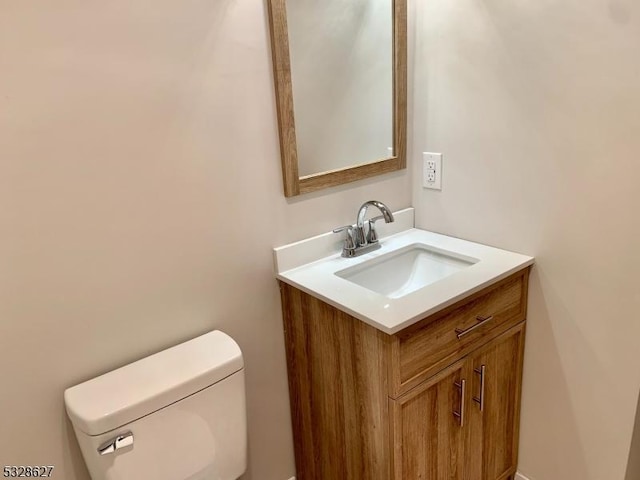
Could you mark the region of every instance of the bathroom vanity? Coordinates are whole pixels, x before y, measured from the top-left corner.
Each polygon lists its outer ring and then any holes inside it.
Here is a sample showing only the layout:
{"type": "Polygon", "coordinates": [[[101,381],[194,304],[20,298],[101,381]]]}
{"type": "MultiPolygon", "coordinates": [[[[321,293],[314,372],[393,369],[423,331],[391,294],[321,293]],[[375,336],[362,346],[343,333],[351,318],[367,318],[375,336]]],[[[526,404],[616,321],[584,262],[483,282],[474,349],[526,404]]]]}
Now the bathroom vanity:
{"type": "Polygon", "coordinates": [[[297,472],[297,479],[427,480],[462,479],[495,480],[511,479],[517,469],[518,435],[528,279],[533,258],[411,228],[382,238],[382,248],[359,259],[344,259],[338,253],[301,265],[290,264],[292,258],[311,258],[310,252],[331,239],[323,236],[276,250],[276,263],[281,290],[297,472]],[[388,283],[402,263],[413,262],[403,285],[421,275],[417,259],[400,259],[418,247],[428,251],[428,272],[440,269],[437,264],[444,263],[442,278],[424,280],[409,292],[387,291],[375,282],[376,269],[387,268],[379,281],[388,283]],[[363,277],[373,278],[374,285],[365,285],[344,275],[344,269],[364,272],[363,277]],[[458,269],[451,267],[457,261],[468,263],[458,269]]]}

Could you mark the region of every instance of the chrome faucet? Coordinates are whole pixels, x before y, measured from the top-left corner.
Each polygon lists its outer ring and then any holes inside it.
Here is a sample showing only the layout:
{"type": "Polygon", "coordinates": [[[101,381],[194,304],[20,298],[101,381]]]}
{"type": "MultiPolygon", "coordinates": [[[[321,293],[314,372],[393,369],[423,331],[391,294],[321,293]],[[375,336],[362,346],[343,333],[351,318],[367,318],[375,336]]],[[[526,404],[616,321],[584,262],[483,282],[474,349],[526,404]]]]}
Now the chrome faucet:
{"type": "Polygon", "coordinates": [[[348,258],[355,257],[380,248],[380,245],[375,227],[375,222],[382,219],[387,223],[393,222],[394,218],[392,213],[384,203],[373,200],[364,203],[360,208],[357,215],[357,221],[355,227],[352,225],[343,226],[332,231],[335,233],[345,231],[346,235],[342,252],[342,256],[348,258]],[[369,205],[378,208],[382,214],[366,220],[365,218],[369,205]]]}

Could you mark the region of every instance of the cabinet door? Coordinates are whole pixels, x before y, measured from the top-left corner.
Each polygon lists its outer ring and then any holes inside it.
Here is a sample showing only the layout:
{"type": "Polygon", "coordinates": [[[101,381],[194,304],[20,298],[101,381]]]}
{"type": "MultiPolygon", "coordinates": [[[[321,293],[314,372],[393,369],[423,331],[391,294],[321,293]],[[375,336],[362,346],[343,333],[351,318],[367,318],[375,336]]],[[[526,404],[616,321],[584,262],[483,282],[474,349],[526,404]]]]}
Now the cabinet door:
{"type": "Polygon", "coordinates": [[[469,423],[469,435],[466,453],[467,462],[465,480],[504,480],[515,473],[517,466],[521,381],[524,338],[524,323],[502,335],[469,357],[468,375],[473,375],[473,380],[469,382],[471,399],[468,417],[469,423]]]}
{"type": "Polygon", "coordinates": [[[468,379],[464,378],[465,363],[461,361],[451,366],[397,400],[390,399],[390,410],[392,414],[391,430],[392,456],[393,462],[392,471],[394,480],[462,480],[464,437],[470,400],[468,379]]]}

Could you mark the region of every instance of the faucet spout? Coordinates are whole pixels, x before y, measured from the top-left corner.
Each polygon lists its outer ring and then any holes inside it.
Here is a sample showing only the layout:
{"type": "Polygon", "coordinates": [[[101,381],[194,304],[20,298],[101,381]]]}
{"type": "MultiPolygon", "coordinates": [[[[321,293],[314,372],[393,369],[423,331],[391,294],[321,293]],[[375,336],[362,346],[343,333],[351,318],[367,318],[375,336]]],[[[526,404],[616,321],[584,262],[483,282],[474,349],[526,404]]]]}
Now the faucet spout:
{"type": "Polygon", "coordinates": [[[375,221],[384,219],[386,223],[394,222],[394,217],[390,209],[384,203],[374,200],[365,202],[360,208],[357,217],[357,223],[355,227],[351,225],[335,229],[334,233],[345,231],[346,235],[343,249],[342,256],[348,258],[352,258],[377,249],[381,247],[375,227],[375,221]],[[370,206],[376,207],[382,214],[365,220],[367,211],[370,206]]]}
{"type": "Polygon", "coordinates": [[[369,206],[374,206],[379,209],[386,223],[390,223],[394,221],[393,215],[389,208],[383,203],[375,200],[371,200],[366,202],[361,206],[357,216],[357,228],[364,228],[365,217],[369,206]]]}

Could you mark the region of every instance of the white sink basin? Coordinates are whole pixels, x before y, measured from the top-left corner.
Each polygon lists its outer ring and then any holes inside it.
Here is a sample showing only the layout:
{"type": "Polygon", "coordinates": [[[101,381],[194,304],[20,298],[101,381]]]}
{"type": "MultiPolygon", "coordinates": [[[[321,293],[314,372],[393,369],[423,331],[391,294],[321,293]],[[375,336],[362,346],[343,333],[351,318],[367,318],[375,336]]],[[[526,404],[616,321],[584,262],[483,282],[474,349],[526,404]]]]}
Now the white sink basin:
{"type": "Polygon", "coordinates": [[[402,297],[406,295],[458,272],[478,262],[478,259],[431,247],[424,244],[415,243],[382,256],[352,267],[336,272],[335,275],[368,289],[393,299],[402,297]]]}
{"type": "Polygon", "coordinates": [[[421,320],[535,262],[531,257],[448,236],[413,228],[413,208],[394,213],[395,222],[379,226],[381,248],[354,258],[341,258],[342,237],[331,233],[324,234],[274,249],[274,257],[278,279],[314,296],[388,334],[393,334],[421,320]]]}

